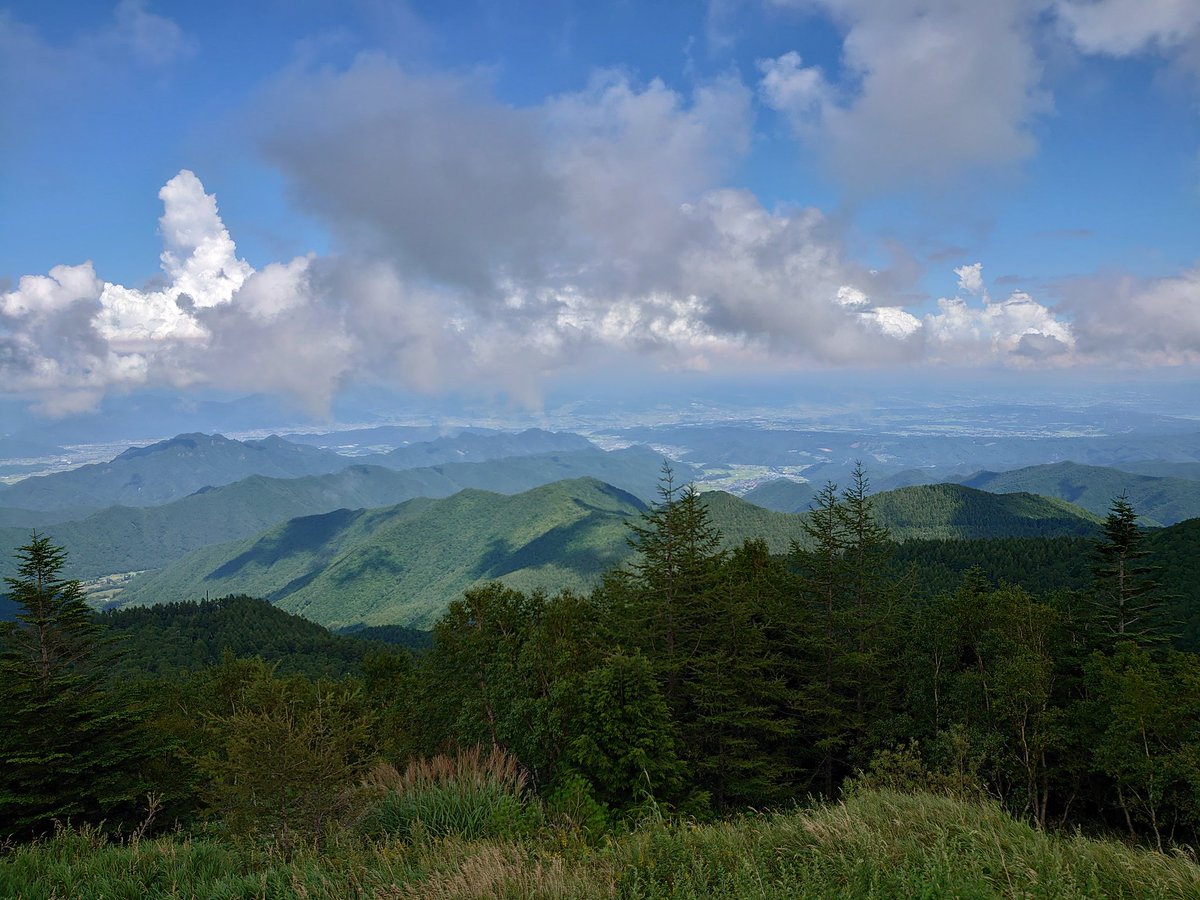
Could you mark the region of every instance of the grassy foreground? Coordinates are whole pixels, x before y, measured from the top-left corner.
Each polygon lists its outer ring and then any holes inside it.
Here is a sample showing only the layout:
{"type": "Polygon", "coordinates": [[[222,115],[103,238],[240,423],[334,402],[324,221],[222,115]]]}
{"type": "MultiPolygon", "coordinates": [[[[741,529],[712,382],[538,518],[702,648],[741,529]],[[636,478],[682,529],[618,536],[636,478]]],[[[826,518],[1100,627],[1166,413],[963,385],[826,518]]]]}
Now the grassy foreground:
{"type": "Polygon", "coordinates": [[[565,830],[545,829],[523,840],[469,842],[456,839],[368,842],[346,833],[321,850],[303,850],[287,855],[272,849],[238,847],[213,838],[177,836],[113,844],[88,833],[66,832],[38,844],[9,849],[0,859],[0,897],[33,898],[519,898],[1016,897],[1200,897],[1200,866],[1185,854],[1164,855],[1110,841],[1047,835],[1016,821],[992,805],[879,791],[863,793],[840,804],[706,825],[651,823],[593,849],[565,830]]]}

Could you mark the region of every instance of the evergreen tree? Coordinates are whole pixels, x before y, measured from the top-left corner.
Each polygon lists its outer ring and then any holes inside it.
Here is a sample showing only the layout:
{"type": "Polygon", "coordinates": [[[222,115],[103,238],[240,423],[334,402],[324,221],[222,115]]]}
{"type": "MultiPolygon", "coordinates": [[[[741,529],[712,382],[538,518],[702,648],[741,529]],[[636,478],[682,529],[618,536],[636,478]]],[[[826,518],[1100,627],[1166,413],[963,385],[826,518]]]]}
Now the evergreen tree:
{"type": "Polygon", "coordinates": [[[849,485],[843,491],[836,512],[839,517],[844,548],[841,556],[843,585],[842,609],[844,669],[848,682],[846,687],[853,700],[854,743],[858,749],[856,764],[861,766],[872,750],[871,743],[886,744],[891,739],[903,738],[883,721],[891,716],[897,701],[895,661],[901,649],[896,644],[895,609],[899,602],[900,586],[888,568],[893,545],[889,529],[877,522],[870,496],[870,481],[861,462],[856,462],[849,485]]]}
{"type": "Polygon", "coordinates": [[[695,718],[690,730],[693,775],[720,810],[745,805],[761,807],[785,800],[796,771],[789,750],[796,731],[795,694],[787,636],[808,623],[796,621],[792,580],[783,562],[772,558],[764,541],[748,541],[731,553],[720,567],[718,583],[691,670],[695,688],[695,718]]]}
{"type": "MultiPolygon", "coordinates": [[[[836,484],[828,482],[818,493],[801,525],[810,544],[806,550],[794,542],[791,559],[802,577],[801,590],[814,626],[810,632],[797,634],[793,654],[795,658],[812,660],[815,670],[809,679],[800,672],[794,683],[803,696],[801,707],[809,728],[806,742],[815,754],[816,776],[820,791],[827,797],[833,796],[837,778],[846,771],[847,720],[849,716],[848,700],[843,689],[845,680],[842,632],[846,545],[845,518],[836,484]]],[[[809,748],[799,747],[801,753],[809,748]]]]}
{"type": "Polygon", "coordinates": [[[578,707],[580,719],[571,729],[574,735],[564,754],[564,779],[576,775],[584,777],[594,799],[614,811],[632,811],[649,804],[661,802],[677,803],[685,796],[684,766],[677,753],[677,738],[670,714],[648,661],[640,654],[627,655],[618,650],[602,665],[585,674],[578,683],[578,707]]]}
{"type": "Polygon", "coordinates": [[[0,634],[0,711],[5,726],[0,730],[0,834],[24,836],[45,832],[57,821],[121,823],[123,817],[134,814],[135,801],[148,790],[139,771],[153,752],[152,742],[136,716],[102,682],[103,637],[87,606],[78,582],[61,578],[66,552],[35,533],[30,543],[18,549],[18,577],[6,579],[10,594],[20,611],[0,634]]]}
{"type": "Polygon", "coordinates": [[[717,568],[723,556],[718,551],[720,537],[693,483],[677,488],[670,464],[663,464],[658,503],[643,515],[641,523],[630,523],[632,534],[629,543],[638,553],[627,582],[626,616],[632,645],[641,649],[654,664],[663,683],[663,693],[676,718],[684,716],[686,670],[694,664],[698,629],[703,628],[710,595],[716,584],[717,568]]]}
{"type": "Polygon", "coordinates": [[[1160,643],[1168,636],[1163,613],[1164,601],[1152,568],[1147,562],[1148,552],[1144,545],[1144,535],[1137,523],[1138,516],[1123,494],[1114,499],[1103,526],[1103,535],[1092,551],[1092,598],[1095,608],[1095,617],[1103,644],[1118,640],[1131,640],[1142,645],[1160,643]]]}

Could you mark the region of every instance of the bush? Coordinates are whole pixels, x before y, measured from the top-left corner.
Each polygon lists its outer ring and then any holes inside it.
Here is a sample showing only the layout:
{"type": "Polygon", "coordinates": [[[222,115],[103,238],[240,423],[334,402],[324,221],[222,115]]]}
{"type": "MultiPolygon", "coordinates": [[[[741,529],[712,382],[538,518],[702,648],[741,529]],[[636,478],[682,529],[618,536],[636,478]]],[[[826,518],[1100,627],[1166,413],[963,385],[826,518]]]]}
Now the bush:
{"type": "Polygon", "coordinates": [[[988,796],[980,780],[964,767],[956,771],[947,772],[930,768],[923,759],[918,743],[914,740],[894,748],[878,751],[872,758],[866,771],[860,770],[842,785],[842,795],[848,799],[862,793],[882,790],[908,794],[933,794],[965,800],[982,800],[988,796]]]}

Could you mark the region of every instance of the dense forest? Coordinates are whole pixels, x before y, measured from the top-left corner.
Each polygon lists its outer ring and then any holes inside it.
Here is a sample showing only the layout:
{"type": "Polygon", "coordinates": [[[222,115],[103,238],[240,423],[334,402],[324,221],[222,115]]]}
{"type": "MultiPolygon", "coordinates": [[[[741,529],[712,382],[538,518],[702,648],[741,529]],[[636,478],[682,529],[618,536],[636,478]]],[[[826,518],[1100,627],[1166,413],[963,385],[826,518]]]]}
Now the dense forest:
{"type": "MultiPolygon", "coordinates": [[[[25,873],[41,871],[42,857],[19,848],[67,823],[118,843],[177,828],[238,846],[276,847],[289,859],[355,837],[380,854],[380,841],[427,847],[430,838],[549,840],[581,847],[609,846],[624,896],[659,896],[697,876],[689,852],[718,874],[738,865],[715,850],[724,822],[740,821],[741,854],[753,859],[790,819],[734,820],[750,811],[810,809],[801,831],[837,809],[870,815],[930,817],[929,828],[976,816],[1035,835],[1109,835],[1162,852],[1195,844],[1200,823],[1200,656],[1178,588],[1160,578],[1167,567],[1183,580],[1196,565],[1196,521],[1164,542],[1141,530],[1129,502],[1116,498],[1097,537],[895,544],[877,518],[861,468],[842,492],[830,484],[817,494],[791,553],[779,556],[757,539],[726,550],[699,495],[665,470],[657,503],[629,527],[635,558],[590,592],[526,593],[496,584],[467,591],[436,624],[428,648],[419,633],[383,629],[340,637],[246,597],[93,616],[65,571],[69,560],[44,537],[19,550],[20,573],[8,583],[20,615],[5,627],[0,664],[0,827],[25,873]],[[706,829],[707,851],[688,842],[687,828],[706,829]]],[[[1196,887],[1191,869],[1168,875],[1196,887]]]]}

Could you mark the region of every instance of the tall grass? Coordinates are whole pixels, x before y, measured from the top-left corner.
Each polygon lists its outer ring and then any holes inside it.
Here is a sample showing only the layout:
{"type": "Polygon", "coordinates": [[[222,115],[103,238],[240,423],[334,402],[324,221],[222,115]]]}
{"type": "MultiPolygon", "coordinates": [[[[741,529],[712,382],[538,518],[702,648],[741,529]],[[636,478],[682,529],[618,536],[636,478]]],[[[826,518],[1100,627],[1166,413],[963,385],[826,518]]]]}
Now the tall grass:
{"type": "Polygon", "coordinates": [[[411,761],[402,772],[386,762],[377,766],[367,778],[365,788],[380,795],[363,817],[360,828],[369,836],[421,840],[455,837],[469,839],[513,837],[530,832],[542,822],[541,804],[527,791],[527,775],[514,757],[499,747],[485,753],[478,747],[451,756],[443,755],[411,761]]]}
{"type": "Polygon", "coordinates": [[[1115,842],[1048,835],[1010,817],[994,803],[883,791],[863,791],[845,802],[796,813],[742,819],[701,828],[650,829],[635,833],[614,850],[622,862],[619,895],[628,898],[923,897],[1019,897],[1074,898],[1115,897],[1200,898],[1200,868],[1188,855],[1161,855],[1115,842]]]}
{"type": "MultiPolygon", "coordinates": [[[[395,900],[470,898],[779,898],[871,897],[1200,898],[1200,866],[1186,853],[1161,854],[1117,842],[1042,834],[989,803],[877,790],[860,792],[841,804],[704,825],[658,822],[615,837],[602,849],[562,844],[548,828],[516,838],[465,839],[457,836],[417,841],[387,837],[367,841],[347,831],[317,849],[303,847],[285,854],[277,849],[229,844],[210,836],[180,836],[116,843],[98,833],[65,831],[46,841],[10,849],[0,856],[0,897],[45,900],[71,898],[365,898],[395,900]]],[[[445,774],[409,785],[447,782],[445,774]]]]}

